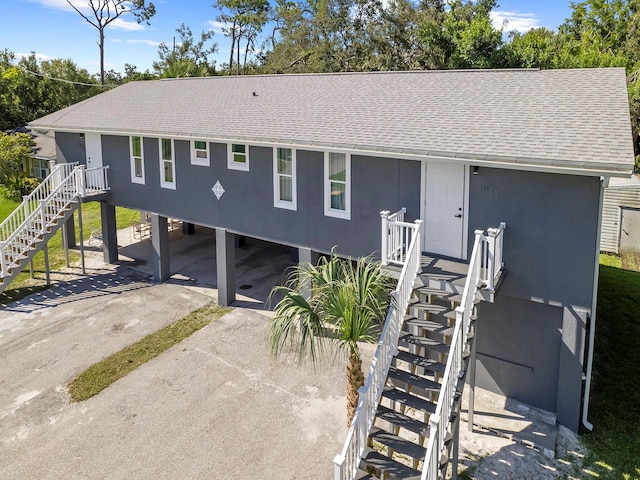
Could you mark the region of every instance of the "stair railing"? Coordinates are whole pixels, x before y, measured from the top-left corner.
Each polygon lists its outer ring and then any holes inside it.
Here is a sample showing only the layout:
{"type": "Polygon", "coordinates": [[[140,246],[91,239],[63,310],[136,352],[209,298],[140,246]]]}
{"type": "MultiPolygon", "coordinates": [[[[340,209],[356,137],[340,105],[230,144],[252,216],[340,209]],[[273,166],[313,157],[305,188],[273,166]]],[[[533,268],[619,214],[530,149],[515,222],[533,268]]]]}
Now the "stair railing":
{"type": "Polygon", "coordinates": [[[384,211],[380,212],[382,233],[381,244],[381,259],[382,265],[387,265],[392,264],[401,266],[405,264],[408,253],[409,246],[416,231],[413,224],[404,222],[405,218],[406,208],[403,208],[392,214],[388,211],[384,211]]]}
{"type": "Polygon", "coordinates": [[[49,175],[28,195],[24,196],[22,204],[13,211],[0,225],[0,242],[6,240],[15,230],[19,228],[30,215],[40,207],[40,203],[48,197],[51,193],[64,179],[68,177],[73,170],[77,166],[77,162],[73,164],[57,164],[49,175]]]}
{"type": "Polygon", "coordinates": [[[17,209],[23,213],[32,210],[20,225],[4,240],[0,242],[0,269],[3,277],[8,274],[8,270],[17,265],[21,258],[39,239],[53,223],[60,212],[67,208],[70,203],[77,195],[75,184],[75,168],[66,177],[59,179],[64,174],[68,172],[67,168],[54,169],[50,177],[54,175],[53,181],[34,195],[30,198],[25,198],[22,206],[17,209]],[[45,198],[41,198],[44,192],[49,192],[45,198]],[[54,183],[59,184],[50,190],[54,183]]]}
{"type": "Polygon", "coordinates": [[[418,220],[413,224],[409,224],[413,231],[410,237],[410,242],[404,256],[403,267],[396,288],[392,293],[392,300],[375,354],[372,360],[368,376],[363,387],[359,388],[359,402],[342,451],[333,460],[336,480],[353,480],[356,476],[360,461],[367,446],[367,441],[392,360],[396,354],[399,337],[402,325],[412,292],[414,283],[421,266],[421,237],[422,221],[418,220]]]}
{"type": "Polygon", "coordinates": [[[25,253],[33,246],[52,224],[56,218],[76,197],[108,190],[107,175],[108,166],[86,169],[84,165],[80,166],[76,164],[58,164],[53,168],[51,173],[31,194],[24,197],[22,203],[0,226],[0,273],[6,278],[9,269],[16,266],[25,253]]]}
{"type": "Polygon", "coordinates": [[[430,431],[421,480],[435,480],[440,478],[441,456],[445,443],[449,421],[451,417],[456,397],[460,395],[458,382],[464,377],[463,363],[465,346],[468,339],[472,314],[477,293],[480,288],[494,289],[496,276],[503,267],[502,258],[503,237],[502,233],[507,225],[502,222],[498,228],[489,228],[486,236],[482,230],[475,230],[475,239],[461,301],[455,311],[456,319],[445,369],[441,382],[441,387],[435,412],[429,419],[430,431]]]}
{"type": "Polygon", "coordinates": [[[504,231],[507,223],[501,222],[498,228],[490,228],[487,230],[486,243],[486,266],[485,275],[483,279],[484,283],[486,289],[492,292],[495,291],[495,283],[500,272],[504,267],[502,254],[503,248],[504,231]]]}

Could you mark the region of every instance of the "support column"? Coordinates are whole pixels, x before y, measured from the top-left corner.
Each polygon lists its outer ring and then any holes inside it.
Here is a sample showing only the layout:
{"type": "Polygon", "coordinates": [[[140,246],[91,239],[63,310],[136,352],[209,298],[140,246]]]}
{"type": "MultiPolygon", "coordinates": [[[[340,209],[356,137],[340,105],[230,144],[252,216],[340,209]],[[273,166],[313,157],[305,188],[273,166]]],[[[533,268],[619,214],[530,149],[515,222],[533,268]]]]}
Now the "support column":
{"type": "MultiPolygon", "coordinates": [[[[303,247],[299,247],[297,254],[297,260],[299,265],[309,264],[313,265],[317,265],[320,257],[318,253],[313,251],[309,248],[303,247]]],[[[301,290],[303,297],[307,300],[309,300],[311,293],[311,286],[308,280],[301,290]]]]}
{"type": "Polygon", "coordinates": [[[235,235],[221,228],[216,228],[216,252],[217,274],[218,302],[220,306],[230,306],[235,300],[235,235]]]}
{"type": "Polygon", "coordinates": [[[154,213],[151,213],[151,232],[153,275],[153,281],[158,283],[168,280],[170,276],[170,260],[169,241],[168,222],[167,218],[154,213]]]}
{"type": "Polygon", "coordinates": [[[71,215],[69,219],[65,222],[64,226],[63,226],[66,238],[66,242],[67,248],[73,248],[76,246],[75,223],[75,215],[71,215]]]}
{"type": "Polygon", "coordinates": [[[303,247],[298,247],[298,263],[300,264],[309,263],[315,266],[318,262],[320,257],[319,253],[314,251],[309,248],[303,247]]]}
{"type": "Polygon", "coordinates": [[[103,252],[105,264],[106,263],[112,264],[118,262],[118,255],[117,234],[116,219],[115,206],[107,204],[106,202],[101,202],[101,222],[102,230],[103,252]]]}

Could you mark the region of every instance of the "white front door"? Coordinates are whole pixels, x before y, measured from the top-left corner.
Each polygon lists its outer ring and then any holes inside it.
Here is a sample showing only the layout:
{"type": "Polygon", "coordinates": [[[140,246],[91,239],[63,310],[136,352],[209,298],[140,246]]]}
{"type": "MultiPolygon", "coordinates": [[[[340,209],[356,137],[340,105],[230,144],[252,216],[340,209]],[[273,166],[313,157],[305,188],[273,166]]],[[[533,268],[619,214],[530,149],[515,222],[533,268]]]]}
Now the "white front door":
{"type": "Polygon", "coordinates": [[[458,258],[466,258],[463,251],[466,220],[465,189],[466,168],[463,164],[435,162],[425,162],[425,188],[423,212],[424,228],[424,250],[431,253],[458,258]]]}
{"type": "Polygon", "coordinates": [[[102,167],[102,158],[101,139],[101,135],[96,133],[86,133],[85,136],[86,167],[88,169],[93,168],[102,167]]]}

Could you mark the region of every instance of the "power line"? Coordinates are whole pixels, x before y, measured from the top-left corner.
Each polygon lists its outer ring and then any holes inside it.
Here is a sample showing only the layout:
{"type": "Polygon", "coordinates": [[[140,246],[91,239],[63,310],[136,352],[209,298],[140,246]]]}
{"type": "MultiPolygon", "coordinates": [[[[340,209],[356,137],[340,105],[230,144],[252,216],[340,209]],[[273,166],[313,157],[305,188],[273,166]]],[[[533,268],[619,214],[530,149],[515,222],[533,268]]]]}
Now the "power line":
{"type": "Polygon", "coordinates": [[[99,84],[78,82],[59,78],[52,77],[41,73],[31,71],[21,66],[17,65],[17,67],[24,71],[33,75],[45,78],[56,81],[72,84],[86,86],[105,88],[111,88],[116,87],[113,85],[103,85],[99,84]]]}

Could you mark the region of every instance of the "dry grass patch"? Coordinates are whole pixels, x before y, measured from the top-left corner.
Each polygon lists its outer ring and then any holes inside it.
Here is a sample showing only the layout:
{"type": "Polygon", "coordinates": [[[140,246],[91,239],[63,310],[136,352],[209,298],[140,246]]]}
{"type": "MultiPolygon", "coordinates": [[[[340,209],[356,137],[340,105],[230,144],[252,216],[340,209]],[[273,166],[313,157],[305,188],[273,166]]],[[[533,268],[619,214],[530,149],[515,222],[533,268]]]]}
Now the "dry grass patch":
{"type": "Polygon", "coordinates": [[[212,303],[194,311],[172,324],[167,326],[114,354],[91,366],[72,381],[69,385],[69,392],[73,401],[80,401],[88,399],[148,361],[158,356],[165,351],[207,325],[212,321],[221,317],[232,309],[212,303]]]}

